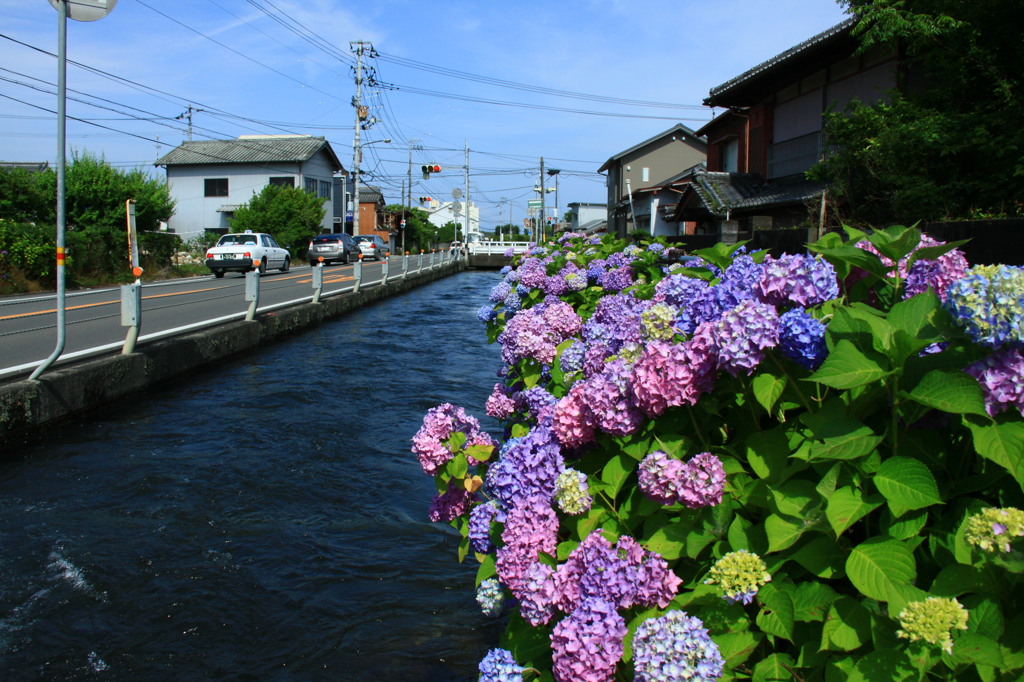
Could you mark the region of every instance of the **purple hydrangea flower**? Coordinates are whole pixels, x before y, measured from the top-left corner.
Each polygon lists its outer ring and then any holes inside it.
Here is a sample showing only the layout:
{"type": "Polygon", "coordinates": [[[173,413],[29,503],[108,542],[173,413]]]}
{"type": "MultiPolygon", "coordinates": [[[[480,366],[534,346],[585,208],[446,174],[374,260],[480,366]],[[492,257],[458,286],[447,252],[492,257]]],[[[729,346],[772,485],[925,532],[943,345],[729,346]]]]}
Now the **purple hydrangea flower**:
{"type": "Polygon", "coordinates": [[[474,495],[461,486],[455,484],[453,479],[444,494],[435,494],[428,515],[431,522],[447,522],[465,514],[470,508],[474,495]]]}
{"type": "Polygon", "coordinates": [[[611,360],[606,363],[602,372],[585,380],[585,404],[591,415],[591,422],[602,431],[614,436],[622,436],[637,432],[644,420],[644,415],[633,401],[630,389],[630,378],[631,368],[621,360],[611,360]]]}
{"type": "Polygon", "coordinates": [[[634,274],[632,268],[628,266],[624,266],[604,271],[600,276],[597,283],[606,291],[611,292],[619,292],[631,286],[634,282],[634,274]]]}
{"type": "Polygon", "coordinates": [[[787,254],[777,259],[767,257],[763,265],[763,275],[754,285],[753,290],[761,301],[774,305],[797,305],[803,307],[814,306],[839,296],[838,282],[833,266],[822,258],[803,254],[787,254]]]}
{"type": "Polygon", "coordinates": [[[632,391],[636,405],[649,416],[659,416],[669,407],[695,404],[701,395],[710,391],[716,381],[717,357],[710,347],[698,338],[679,344],[656,341],[647,344],[633,368],[632,391]]]}
{"type": "Polygon", "coordinates": [[[827,355],[827,346],[825,340],[826,327],[822,322],[814,318],[801,308],[795,308],[784,313],[779,318],[780,325],[779,348],[783,355],[792,359],[806,369],[813,370],[820,366],[827,355]]]}
{"type": "Polygon", "coordinates": [[[491,552],[494,548],[490,538],[491,523],[500,510],[496,501],[492,500],[474,507],[470,512],[468,535],[471,549],[476,553],[483,554],[491,552]]]}
{"type": "Polygon", "coordinates": [[[1018,348],[1003,348],[996,351],[987,357],[972,364],[964,370],[981,384],[986,410],[992,416],[1010,408],[1016,408],[1024,417],[1024,356],[1018,348]]]}
{"type": "Polygon", "coordinates": [[[660,450],[649,453],[640,463],[638,475],[638,481],[640,489],[649,499],[664,505],[671,505],[676,503],[678,499],[678,493],[677,482],[680,477],[680,472],[683,467],[683,461],[672,458],[666,453],[660,450]]]}
{"type": "Polygon", "coordinates": [[[504,302],[511,292],[512,288],[508,282],[502,281],[491,289],[489,300],[494,303],[499,303],[504,302]]]}
{"type": "Polygon", "coordinates": [[[554,494],[557,478],[565,466],[559,444],[551,430],[544,426],[536,426],[523,437],[510,439],[501,447],[499,459],[491,465],[487,472],[487,488],[505,509],[511,509],[524,503],[529,497],[538,496],[549,503],[554,494]]]}
{"type": "Polygon", "coordinates": [[[718,647],[712,640],[700,620],[681,611],[670,611],[663,616],[646,620],[637,627],[632,644],[636,682],[673,682],[677,680],[686,680],[694,682],[710,682],[721,677],[725,663],[718,647]]]}
{"type": "Polygon", "coordinates": [[[690,508],[698,508],[720,504],[722,500],[724,484],[726,476],[721,461],[715,456],[705,451],[695,456],[685,463],[680,472],[678,487],[680,501],[690,508]]]}
{"type": "MultiPolygon", "coordinates": [[[[946,300],[949,288],[951,284],[965,275],[969,267],[968,261],[960,249],[953,249],[936,259],[920,259],[914,262],[906,273],[906,282],[904,298],[909,298],[925,291],[929,288],[933,289],[942,301],[946,300]]],[[[936,240],[928,235],[922,234],[918,248],[943,245],[946,243],[936,240]]]]}
{"type": "Polygon", "coordinates": [[[488,434],[480,429],[479,420],[466,414],[464,408],[445,403],[429,410],[424,417],[422,426],[412,439],[413,443],[412,452],[417,455],[422,467],[427,474],[434,475],[438,469],[449,461],[454,455],[444,442],[455,432],[463,432],[467,438],[466,445],[480,444],[493,446],[494,442],[488,434]]]}
{"type": "MultiPolygon", "coordinates": [[[[751,371],[757,367],[764,358],[766,349],[778,345],[780,328],[778,314],[773,306],[746,299],[733,309],[727,312],[715,323],[705,323],[707,332],[717,352],[719,368],[728,372],[734,376],[751,371]]],[[[698,328],[694,335],[702,334],[702,328],[698,328]]]]}
{"type": "Polygon", "coordinates": [[[616,666],[624,651],[624,639],[627,629],[624,620],[612,605],[600,599],[589,599],[570,615],[557,624],[551,634],[553,654],[553,675],[558,682],[606,682],[614,678],[616,666]]]}
{"type": "Polygon", "coordinates": [[[516,409],[516,405],[513,399],[509,397],[505,388],[502,384],[495,384],[492,394],[488,398],[485,404],[486,413],[490,416],[496,419],[507,419],[515,413],[516,409]]]}
{"type": "Polygon", "coordinates": [[[572,386],[566,396],[559,400],[555,407],[551,430],[561,444],[568,448],[578,448],[594,440],[596,432],[590,413],[586,406],[586,387],[583,382],[578,382],[572,386]]]}

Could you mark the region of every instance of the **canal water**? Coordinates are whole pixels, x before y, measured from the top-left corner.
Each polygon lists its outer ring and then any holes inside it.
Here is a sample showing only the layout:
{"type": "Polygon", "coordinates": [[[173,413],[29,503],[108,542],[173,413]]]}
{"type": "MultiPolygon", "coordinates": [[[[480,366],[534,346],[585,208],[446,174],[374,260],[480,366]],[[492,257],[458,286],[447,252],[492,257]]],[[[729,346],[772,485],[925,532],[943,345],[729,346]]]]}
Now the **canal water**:
{"type": "Polygon", "coordinates": [[[475,560],[457,563],[458,537],[449,526],[426,521],[434,484],[410,453],[410,439],[428,408],[445,401],[460,404],[481,418],[501,358],[474,314],[498,279],[496,272],[467,272],[441,280],[133,400],[113,405],[102,415],[55,429],[44,442],[26,446],[0,468],[0,680],[378,680],[442,681],[475,679],[477,663],[497,640],[500,626],[482,616],[474,600],[475,560]]]}

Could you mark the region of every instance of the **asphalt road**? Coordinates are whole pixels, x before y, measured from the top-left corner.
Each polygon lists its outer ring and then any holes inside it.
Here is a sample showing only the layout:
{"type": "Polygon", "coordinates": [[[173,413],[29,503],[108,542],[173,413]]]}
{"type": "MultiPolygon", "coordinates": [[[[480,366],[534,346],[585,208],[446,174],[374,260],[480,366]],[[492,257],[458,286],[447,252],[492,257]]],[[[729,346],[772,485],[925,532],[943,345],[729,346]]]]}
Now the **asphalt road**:
{"type": "MultiPolygon", "coordinates": [[[[142,292],[142,320],[138,343],[246,317],[249,305],[245,298],[245,275],[229,272],[220,280],[210,275],[144,284],[142,292]]],[[[23,378],[51,354],[57,344],[56,295],[48,294],[0,298],[0,381],[23,378]]],[[[65,297],[66,335],[64,351],[55,365],[95,355],[120,351],[128,331],[121,323],[121,292],[118,286],[68,292],[65,297]]],[[[313,293],[311,267],[296,266],[286,273],[273,271],[261,276],[258,313],[311,300],[313,293]]],[[[354,288],[354,265],[332,265],[324,268],[322,297],[341,294],[354,288]]],[[[378,284],[382,278],[383,262],[369,261],[362,264],[362,288],[378,284]]],[[[390,263],[389,279],[402,273],[402,258],[394,258],[390,263]]],[[[409,273],[417,270],[417,256],[409,257],[409,273]]]]}

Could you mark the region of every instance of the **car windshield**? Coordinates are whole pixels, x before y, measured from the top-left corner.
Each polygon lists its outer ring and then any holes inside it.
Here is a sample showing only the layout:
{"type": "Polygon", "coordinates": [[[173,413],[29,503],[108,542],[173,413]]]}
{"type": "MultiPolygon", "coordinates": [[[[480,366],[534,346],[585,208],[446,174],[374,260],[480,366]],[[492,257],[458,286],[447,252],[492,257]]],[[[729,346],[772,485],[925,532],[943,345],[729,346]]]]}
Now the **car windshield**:
{"type": "Polygon", "coordinates": [[[218,243],[219,246],[230,245],[257,245],[256,235],[252,234],[230,234],[222,236],[218,243]]]}
{"type": "Polygon", "coordinates": [[[313,241],[318,242],[325,242],[332,241],[330,242],[342,241],[341,236],[336,234],[330,234],[328,235],[322,235],[315,237],[313,241]]]}
{"type": "Polygon", "coordinates": [[[366,242],[370,243],[374,242],[371,236],[360,235],[362,236],[355,236],[354,239],[357,242],[366,242]]]}

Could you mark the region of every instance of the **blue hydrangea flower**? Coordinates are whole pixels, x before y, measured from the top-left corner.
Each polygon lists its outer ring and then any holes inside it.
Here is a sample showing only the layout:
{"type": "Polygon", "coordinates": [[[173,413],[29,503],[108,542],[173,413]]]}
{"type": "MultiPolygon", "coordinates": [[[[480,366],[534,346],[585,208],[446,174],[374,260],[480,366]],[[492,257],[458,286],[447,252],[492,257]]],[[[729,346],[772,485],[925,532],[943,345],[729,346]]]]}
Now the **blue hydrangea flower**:
{"type": "Polygon", "coordinates": [[[486,323],[495,320],[498,314],[496,310],[492,306],[484,305],[479,308],[476,315],[479,320],[486,323]]]}
{"type": "Polygon", "coordinates": [[[967,276],[953,283],[949,288],[945,306],[955,319],[975,342],[990,347],[997,348],[1005,344],[1019,345],[1024,343],[1024,332],[1021,325],[1021,318],[1024,313],[1024,268],[1009,266],[977,266],[968,271],[967,276]]]}
{"type": "Polygon", "coordinates": [[[509,283],[504,281],[493,287],[488,298],[491,302],[498,303],[504,301],[508,296],[511,291],[511,287],[509,283]]]}
{"type": "Polygon", "coordinates": [[[681,611],[671,611],[663,616],[646,620],[637,627],[632,643],[636,682],[673,682],[677,680],[687,680],[693,682],[707,682],[718,679],[723,672],[724,660],[717,645],[710,637],[700,620],[681,611]]]}
{"type": "Polygon", "coordinates": [[[491,578],[481,582],[476,594],[476,600],[482,611],[487,617],[496,617],[501,614],[505,601],[505,593],[500,583],[497,579],[491,578]]]}
{"type": "Polygon", "coordinates": [[[468,536],[472,550],[477,553],[484,554],[491,552],[494,548],[490,538],[491,523],[500,510],[496,501],[492,500],[486,503],[475,506],[470,512],[468,536]]]}
{"type": "Polygon", "coordinates": [[[582,370],[586,349],[586,344],[577,340],[563,350],[560,357],[561,366],[562,372],[576,372],[582,370]]]}
{"type": "Polygon", "coordinates": [[[827,347],[825,341],[825,324],[809,315],[804,309],[794,308],[780,316],[780,330],[779,347],[782,353],[793,360],[806,369],[813,370],[820,366],[827,354],[827,347]]]}
{"type": "Polygon", "coordinates": [[[503,301],[505,308],[511,311],[518,311],[522,306],[522,302],[518,293],[512,289],[503,301]]]}
{"type": "Polygon", "coordinates": [[[480,682],[522,682],[522,672],[526,669],[517,665],[511,652],[504,649],[496,648],[491,650],[479,664],[480,682]]]}

